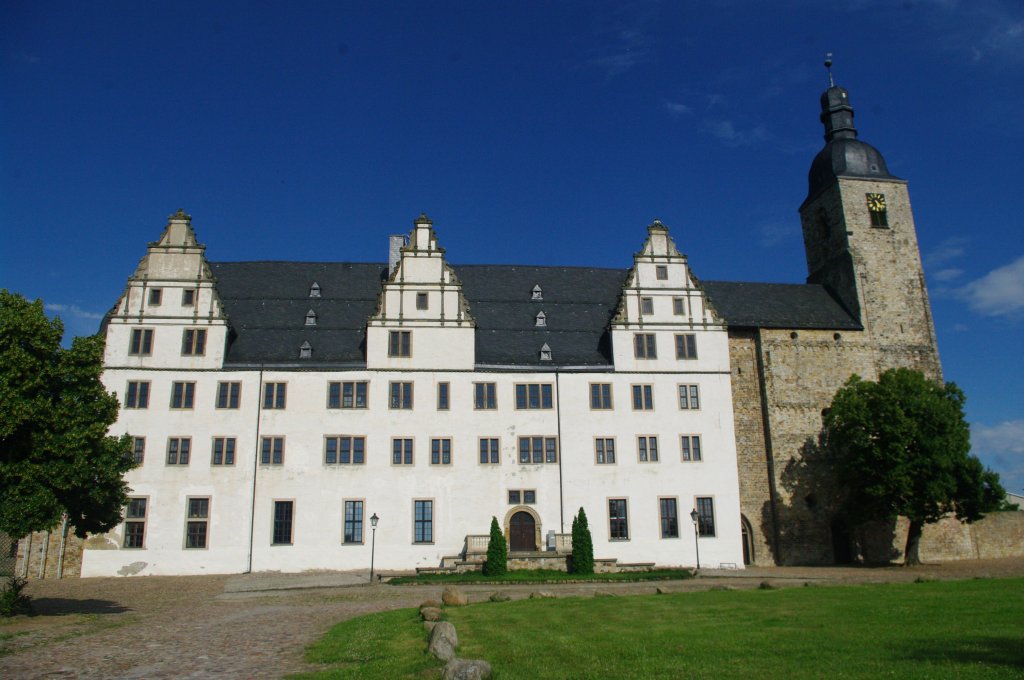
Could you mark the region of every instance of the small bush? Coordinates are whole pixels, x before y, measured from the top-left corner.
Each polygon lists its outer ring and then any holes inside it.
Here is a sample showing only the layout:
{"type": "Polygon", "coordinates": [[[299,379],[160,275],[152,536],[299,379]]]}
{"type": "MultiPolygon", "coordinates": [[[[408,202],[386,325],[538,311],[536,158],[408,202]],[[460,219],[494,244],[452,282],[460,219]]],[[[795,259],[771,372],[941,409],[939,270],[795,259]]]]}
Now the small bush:
{"type": "Polygon", "coordinates": [[[25,579],[17,577],[10,577],[0,594],[0,616],[9,617],[17,615],[30,613],[31,607],[29,596],[21,593],[27,582],[25,579]]]}
{"type": "Polygon", "coordinates": [[[488,576],[497,576],[504,575],[507,571],[507,547],[505,538],[501,530],[496,517],[492,517],[492,521],[490,529],[490,538],[487,553],[487,557],[483,567],[483,573],[488,576]]]}
{"type": "Polygon", "coordinates": [[[577,516],[573,519],[572,530],[573,551],[571,558],[571,571],[576,574],[594,574],[593,542],[586,516],[583,508],[581,507],[577,516]]]}

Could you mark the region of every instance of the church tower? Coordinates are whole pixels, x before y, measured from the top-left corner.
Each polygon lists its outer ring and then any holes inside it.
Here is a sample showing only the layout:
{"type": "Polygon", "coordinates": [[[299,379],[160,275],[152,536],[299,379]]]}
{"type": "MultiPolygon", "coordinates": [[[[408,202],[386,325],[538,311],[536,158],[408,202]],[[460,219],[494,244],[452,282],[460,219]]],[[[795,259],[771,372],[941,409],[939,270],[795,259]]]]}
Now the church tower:
{"type": "Polygon", "coordinates": [[[821,95],[821,120],[825,127],[825,145],[810,165],[808,195],[800,209],[808,269],[808,282],[824,285],[863,326],[866,339],[875,346],[878,372],[893,367],[910,367],[936,378],[942,378],[936,341],[906,181],[890,174],[881,152],[859,139],[847,90],[834,84],[829,73],[830,87],[821,95]]]}

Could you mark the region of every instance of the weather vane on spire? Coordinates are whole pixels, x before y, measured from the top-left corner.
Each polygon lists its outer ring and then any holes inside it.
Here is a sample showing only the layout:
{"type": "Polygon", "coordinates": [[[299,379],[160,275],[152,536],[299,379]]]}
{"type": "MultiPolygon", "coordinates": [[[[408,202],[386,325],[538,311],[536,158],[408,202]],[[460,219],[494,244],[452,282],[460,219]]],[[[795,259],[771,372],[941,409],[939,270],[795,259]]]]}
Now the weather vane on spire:
{"type": "Polygon", "coordinates": [[[829,88],[835,87],[833,78],[831,70],[832,62],[832,52],[826,52],[824,64],[828,72],[829,84],[829,88]]]}

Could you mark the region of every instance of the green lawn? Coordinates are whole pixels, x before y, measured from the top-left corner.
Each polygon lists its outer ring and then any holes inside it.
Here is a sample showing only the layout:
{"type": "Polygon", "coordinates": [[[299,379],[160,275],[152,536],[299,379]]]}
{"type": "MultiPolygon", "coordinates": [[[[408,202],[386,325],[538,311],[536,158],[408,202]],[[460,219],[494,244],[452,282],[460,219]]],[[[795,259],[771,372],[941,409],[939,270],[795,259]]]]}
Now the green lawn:
{"type": "MultiPolygon", "coordinates": [[[[459,632],[459,656],[490,660],[497,679],[526,678],[1024,678],[1024,579],[1008,579],[747,591],[718,591],[610,598],[575,598],[487,603],[444,610],[459,632]]],[[[424,653],[426,637],[413,609],[369,616],[339,624],[307,652],[309,660],[332,665],[328,670],[311,677],[363,678],[438,677],[438,667],[424,653]]]]}
{"type": "Polygon", "coordinates": [[[426,573],[408,577],[397,577],[390,579],[389,583],[394,585],[423,584],[494,583],[563,582],[581,581],[602,582],[616,582],[685,579],[694,577],[691,569],[658,569],[647,571],[595,574],[583,575],[554,570],[535,569],[537,570],[512,570],[501,576],[488,576],[478,571],[448,574],[440,573],[426,573]]]}

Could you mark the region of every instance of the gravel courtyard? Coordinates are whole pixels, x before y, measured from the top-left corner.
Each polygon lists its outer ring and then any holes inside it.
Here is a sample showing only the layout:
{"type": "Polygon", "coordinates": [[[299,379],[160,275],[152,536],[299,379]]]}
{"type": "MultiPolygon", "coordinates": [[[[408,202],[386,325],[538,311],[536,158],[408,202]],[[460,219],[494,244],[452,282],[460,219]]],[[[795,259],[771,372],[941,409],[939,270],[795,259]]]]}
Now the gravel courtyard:
{"type": "MultiPolygon", "coordinates": [[[[336,622],[375,611],[412,606],[440,595],[440,586],[397,587],[366,584],[366,574],[316,573],[312,574],[261,574],[230,576],[105,578],[32,581],[26,591],[33,597],[34,615],[0,621],[0,678],[279,678],[291,672],[316,669],[303,660],[303,649],[336,622]]],[[[877,568],[753,568],[742,571],[706,571],[694,581],[649,583],[486,586],[463,586],[472,601],[484,600],[497,589],[521,598],[538,589],[554,591],[560,596],[591,595],[596,590],[626,594],[653,593],[658,586],[669,591],[702,590],[718,585],[752,588],[766,580],[778,586],[800,586],[807,582],[826,584],[896,582],[930,579],[1024,576],[1024,558],[954,562],[910,568],[893,567],[877,568]]]]}

